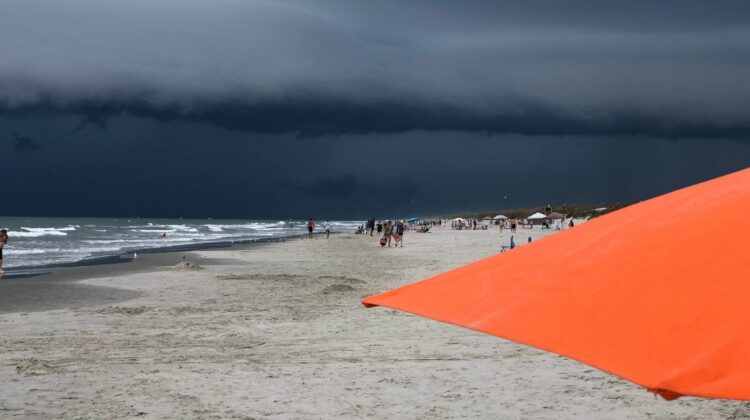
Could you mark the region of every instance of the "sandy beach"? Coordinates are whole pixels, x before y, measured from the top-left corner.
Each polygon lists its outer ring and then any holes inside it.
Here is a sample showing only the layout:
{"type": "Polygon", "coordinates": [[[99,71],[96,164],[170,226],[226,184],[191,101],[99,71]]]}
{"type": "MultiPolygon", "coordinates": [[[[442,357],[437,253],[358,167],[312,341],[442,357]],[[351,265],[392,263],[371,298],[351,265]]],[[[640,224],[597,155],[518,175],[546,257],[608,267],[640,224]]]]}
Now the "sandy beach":
{"type": "MultiPolygon", "coordinates": [[[[120,264],[54,279],[20,279],[1,285],[0,292],[16,294],[0,316],[0,418],[7,418],[463,418],[750,418],[750,404],[731,401],[685,398],[668,403],[640,387],[575,361],[494,337],[383,308],[364,309],[360,298],[412,282],[496,253],[510,236],[497,231],[455,231],[444,228],[425,234],[407,233],[404,248],[380,248],[373,237],[343,233],[332,236],[226,249],[149,256],[139,267],[120,264]],[[175,270],[169,267],[189,260],[202,268],[175,270]]],[[[519,244],[555,232],[520,229],[516,237],[519,244]]]]}

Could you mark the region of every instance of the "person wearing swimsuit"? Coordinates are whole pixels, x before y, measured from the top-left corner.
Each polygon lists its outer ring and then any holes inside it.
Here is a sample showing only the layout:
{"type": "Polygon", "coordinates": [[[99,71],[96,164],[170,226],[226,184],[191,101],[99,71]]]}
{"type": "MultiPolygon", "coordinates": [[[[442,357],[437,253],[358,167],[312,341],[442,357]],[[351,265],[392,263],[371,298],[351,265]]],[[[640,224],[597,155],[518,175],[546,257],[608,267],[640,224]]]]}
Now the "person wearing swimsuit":
{"type": "Polygon", "coordinates": [[[387,241],[388,248],[389,247],[391,247],[391,243],[393,231],[393,225],[391,221],[387,221],[384,228],[384,237],[387,241]]]}
{"type": "Polygon", "coordinates": [[[307,221],[308,238],[312,239],[313,237],[313,233],[315,225],[315,224],[312,218],[309,218],[308,223],[307,221]]]}

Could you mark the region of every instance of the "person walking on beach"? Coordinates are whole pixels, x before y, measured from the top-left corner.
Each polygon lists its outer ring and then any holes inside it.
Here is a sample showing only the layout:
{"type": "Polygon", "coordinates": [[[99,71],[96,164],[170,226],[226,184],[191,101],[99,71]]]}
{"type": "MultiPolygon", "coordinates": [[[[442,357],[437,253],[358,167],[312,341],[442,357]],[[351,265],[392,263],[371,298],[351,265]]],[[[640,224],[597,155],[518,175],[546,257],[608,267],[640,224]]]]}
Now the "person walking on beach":
{"type": "Polygon", "coordinates": [[[383,224],[381,223],[377,223],[377,233],[380,235],[383,230],[383,224]]]}
{"type": "Polygon", "coordinates": [[[331,231],[331,226],[330,221],[326,221],[323,226],[326,234],[326,239],[328,239],[330,235],[331,231]]]}
{"type": "Polygon", "coordinates": [[[307,221],[308,238],[311,239],[313,238],[313,233],[315,226],[315,224],[312,218],[309,218],[308,223],[307,221]]]}
{"type": "Polygon", "coordinates": [[[391,247],[391,242],[393,234],[393,226],[391,222],[390,221],[386,221],[384,228],[384,237],[386,240],[388,247],[391,247]]]}
{"type": "Polygon", "coordinates": [[[405,228],[405,224],[403,220],[397,222],[394,237],[395,241],[395,246],[398,246],[403,247],[403,239],[405,228]]]}
{"type": "Polygon", "coordinates": [[[4,274],[3,265],[3,249],[5,244],[7,244],[8,238],[8,234],[6,229],[0,229],[0,276],[1,278],[4,274]]]}
{"type": "Polygon", "coordinates": [[[517,220],[514,218],[513,217],[510,221],[510,226],[511,232],[516,232],[517,220]]]}
{"type": "Polygon", "coordinates": [[[369,221],[370,236],[373,236],[373,233],[375,229],[375,225],[376,223],[375,218],[371,218],[369,221]]]}

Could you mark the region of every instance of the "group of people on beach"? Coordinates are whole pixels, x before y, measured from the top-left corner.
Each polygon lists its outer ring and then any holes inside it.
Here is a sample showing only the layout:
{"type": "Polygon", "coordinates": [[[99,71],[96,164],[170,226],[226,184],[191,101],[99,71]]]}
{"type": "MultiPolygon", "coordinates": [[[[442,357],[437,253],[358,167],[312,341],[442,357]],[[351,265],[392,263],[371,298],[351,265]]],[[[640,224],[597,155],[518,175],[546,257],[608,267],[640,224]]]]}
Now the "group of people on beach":
{"type": "MultiPolygon", "coordinates": [[[[308,239],[312,239],[316,224],[315,223],[313,219],[314,218],[309,218],[307,223],[308,239]]],[[[326,234],[326,239],[330,238],[330,234],[332,229],[330,221],[326,220],[323,225],[323,228],[326,234]]]]}
{"type": "Polygon", "coordinates": [[[403,247],[403,239],[407,226],[405,220],[393,221],[388,220],[376,222],[376,218],[372,218],[367,220],[364,226],[359,227],[356,233],[361,234],[368,234],[373,237],[376,231],[380,237],[379,244],[384,247],[386,246],[391,247],[392,245],[398,247],[403,247]]]}
{"type": "Polygon", "coordinates": [[[406,227],[405,221],[401,220],[394,222],[387,220],[383,226],[383,236],[380,241],[380,246],[386,246],[391,247],[392,240],[395,247],[403,247],[403,239],[406,227]]]}

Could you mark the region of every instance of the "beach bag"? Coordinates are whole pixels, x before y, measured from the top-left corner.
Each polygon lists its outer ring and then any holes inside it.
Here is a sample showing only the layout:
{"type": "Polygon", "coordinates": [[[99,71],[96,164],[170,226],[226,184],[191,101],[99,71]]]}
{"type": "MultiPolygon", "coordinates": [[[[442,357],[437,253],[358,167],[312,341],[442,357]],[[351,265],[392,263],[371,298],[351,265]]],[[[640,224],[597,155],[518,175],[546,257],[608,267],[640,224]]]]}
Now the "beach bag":
{"type": "Polygon", "coordinates": [[[380,243],[381,247],[384,247],[387,243],[387,239],[384,237],[380,239],[380,243]]]}

